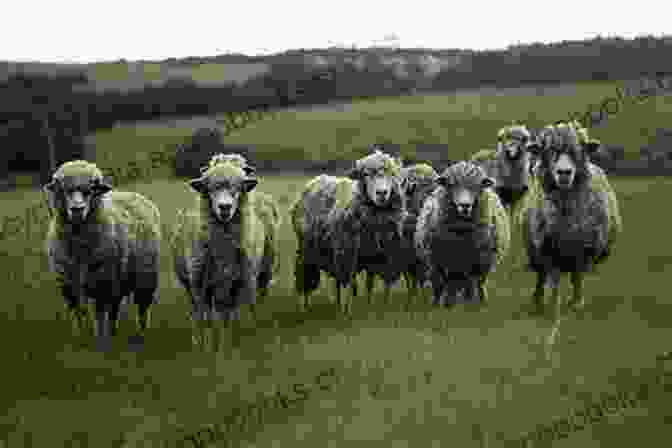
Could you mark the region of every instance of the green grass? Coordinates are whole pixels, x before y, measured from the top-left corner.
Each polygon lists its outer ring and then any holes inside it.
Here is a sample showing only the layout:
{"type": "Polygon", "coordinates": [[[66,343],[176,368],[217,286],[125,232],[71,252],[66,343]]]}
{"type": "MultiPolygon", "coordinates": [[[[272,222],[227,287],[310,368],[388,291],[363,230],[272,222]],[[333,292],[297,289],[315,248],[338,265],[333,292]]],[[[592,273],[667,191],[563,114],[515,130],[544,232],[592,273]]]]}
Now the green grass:
{"type": "MultiPolygon", "coordinates": [[[[544,88],[544,94],[538,94],[538,88],[486,89],[442,95],[413,96],[355,102],[343,111],[323,109],[315,111],[282,111],[271,120],[261,120],[227,137],[227,143],[255,145],[259,159],[324,160],[352,160],[364,154],[373,141],[389,141],[402,145],[402,152],[413,153],[416,143],[441,143],[449,145],[450,158],[454,160],[464,159],[481,148],[494,146],[496,133],[501,126],[509,124],[512,119],[526,120],[530,126],[537,127],[568,117],[571,112],[583,114],[589,104],[596,104],[615,95],[615,87],[624,83],[586,83],[544,88]]],[[[627,158],[638,159],[640,147],[648,143],[658,128],[668,127],[667,117],[672,111],[672,96],[650,98],[642,104],[626,104],[619,113],[611,117],[602,125],[592,130],[592,134],[606,143],[624,145],[627,158]]],[[[96,138],[99,157],[105,159],[114,153],[114,159],[126,160],[134,154],[156,148],[169,141],[177,141],[191,134],[192,128],[178,125],[174,128],[153,128],[145,132],[135,125],[97,133],[96,138]]]]}
{"type": "MultiPolygon", "coordinates": [[[[0,437],[8,437],[7,446],[45,446],[70,446],[121,447],[176,447],[177,439],[208,424],[216,424],[244,401],[257,401],[262,394],[290,391],[293,383],[313,383],[318,372],[334,366],[339,380],[332,391],[318,391],[292,409],[268,411],[264,424],[231,433],[229,446],[281,447],[350,446],[438,446],[478,447],[503,447],[498,438],[510,439],[585,406],[584,400],[599,401],[599,394],[637,387],[640,369],[653,367],[655,355],[670,348],[670,312],[672,308],[666,266],[672,262],[672,241],[667,236],[669,219],[651,219],[652,204],[667,203],[672,190],[672,180],[657,178],[612,180],[621,204],[625,230],[613,257],[587,282],[587,310],[563,323],[553,361],[546,360],[540,342],[549,330],[546,323],[523,312],[533,285],[533,275],[501,267],[490,281],[490,307],[479,311],[466,306],[447,311],[418,302],[407,312],[401,309],[408,299],[404,288],[396,287],[389,305],[355,300],[353,321],[343,320],[329,303],[324,285],[315,295],[316,310],[306,315],[295,312],[297,300],[291,289],[295,241],[285,212],[288,204],[308,178],[266,175],[258,188],[273,194],[285,210],[281,233],[281,272],[270,296],[258,307],[259,322],[251,322],[245,309],[238,331],[241,346],[232,352],[204,353],[192,351],[185,292],[174,285],[168,255],[162,259],[161,303],[155,307],[145,349],[136,353],[124,349],[124,340],[133,330],[132,320],[122,322],[118,348],[105,355],[71,335],[68,326],[53,317],[63,306],[43,256],[32,255],[42,246],[44,228],[33,230],[30,238],[19,236],[0,243],[9,258],[4,261],[3,298],[0,307],[0,335],[3,341],[3,376],[0,407],[7,410],[0,419],[0,437]],[[8,281],[11,270],[19,277],[8,281]]],[[[669,398],[659,393],[641,406],[555,443],[561,447],[634,446],[642,440],[664,440],[671,435],[663,420],[669,412],[669,398]]],[[[161,180],[124,187],[150,197],[159,207],[166,228],[172,227],[176,208],[190,204],[191,193],[176,180],[161,180]]],[[[4,195],[0,217],[20,215],[25,207],[41,200],[35,191],[20,191],[4,195]]],[[[210,446],[226,446],[222,440],[210,446]]]]}

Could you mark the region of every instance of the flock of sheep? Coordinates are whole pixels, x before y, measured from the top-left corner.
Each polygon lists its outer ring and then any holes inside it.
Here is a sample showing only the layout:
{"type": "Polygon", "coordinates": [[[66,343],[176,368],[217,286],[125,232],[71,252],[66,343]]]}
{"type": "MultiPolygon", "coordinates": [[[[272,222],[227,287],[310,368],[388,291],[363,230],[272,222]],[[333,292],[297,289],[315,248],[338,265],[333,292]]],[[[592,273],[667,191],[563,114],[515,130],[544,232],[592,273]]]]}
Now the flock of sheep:
{"type": "MultiPolygon", "coordinates": [[[[551,306],[546,309],[555,325],[561,320],[560,275],[569,272],[573,289],[570,305],[577,308],[583,304],[583,277],[609,256],[622,226],[617,199],[603,170],[589,161],[599,146],[577,122],[552,124],[536,132],[517,124],[499,130],[497,150],[479,151],[469,160],[451,164],[440,175],[428,164],[404,166],[401,160],[385,153],[374,144],[369,155],[356,161],[347,176],[339,177],[324,174],[310,180],[289,208],[289,217],[296,236],[295,283],[302,310],[310,307],[310,294],[319,287],[322,271],[335,280],[337,302],[344,313],[351,313],[352,297],[358,296],[356,277],[366,271],[367,296],[370,303],[375,277],[383,278],[386,302],[392,285],[403,277],[413,298],[421,287],[431,284],[434,304],[453,305],[461,298],[468,301],[487,302],[487,277],[503,262],[512,245],[512,232],[519,232],[529,269],[538,274],[532,300],[538,312],[543,313],[545,287],[551,290],[551,306]]],[[[114,191],[95,164],[80,160],[63,163],[45,187],[53,213],[46,243],[51,270],[58,275],[68,314],[80,329],[90,324],[83,306],[90,301],[95,305],[96,335],[104,341],[115,334],[121,303],[130,298],[138,305],[138,331],[142,334],[148,325],[149,308],[157,301],[161,231],[158,207],[138,193],[114,191]]],[[[272,196],[256,190],[259,180],[247,160],[238,154],[217,154],[202,169],[201,177],[188,181],[194,193],[193,208],[178,211],[178,218],[170,239],[176,280],[188,292],[192,303],[192,318],[198,327],[209,326],[215,339],[220,339],[212,321],[228,322],[239,318],[240,305],[249,304],[253,313],[256,299],[267,294],[279,266],[278,233],[283,213],[272,196]]]]}

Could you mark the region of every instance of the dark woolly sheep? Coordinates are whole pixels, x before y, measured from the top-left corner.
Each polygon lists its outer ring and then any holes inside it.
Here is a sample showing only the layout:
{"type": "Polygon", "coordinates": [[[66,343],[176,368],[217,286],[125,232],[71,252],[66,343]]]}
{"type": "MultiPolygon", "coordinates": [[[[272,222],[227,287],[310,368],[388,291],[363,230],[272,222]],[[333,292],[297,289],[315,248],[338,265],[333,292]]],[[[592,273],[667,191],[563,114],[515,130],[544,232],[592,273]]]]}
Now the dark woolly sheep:
{"type": "Polygon", "coordinates": [[[478,164],[463,160],[447,168],[435,181],[438,186],[424,202],[418,221],[414,240],[418,254],[423,259],[432,283],[435,304],[454,304],[460,291],[464,290],[466,297],[473,301],[487,302],[486,278],[504,258],[510,247],[510,228],[509,217],[495,192],[491,188],[495,183],[478,164]]]}
{"type": "Polygon", "coordinates": [[[320,272],[324,271],[336,280],[336,299],[344,312],[349,313],[351,309],[350,299],[341,300],[341,288],[352,285],[357,274],[362,271],[383,277],[385,284],[385,302],[389,297],[391,285],[399,279],[404,269],[403,262],[402,223],[406,215],[405,200],[401,186],[401,163],[389,155],[377,150],[371,154],[357,161],[348,176],[343,178],[322,175],[310,180],[290,209],[292,223],[298,242],[295,271],[297,292],[302,295],[302,309],[310,305],[309,296],[320,284],[320,272]]]}
{"type": "Polygon", "coordinates": [[[622,230],[622,222],[615,193],[608,181],[604,171],[589,161],[590,154],[598,150],[599,142],[589,139],[585,130],[572,123],[563,123],[553,126],[547,126],[540,134],[539,140],[528,147],[540,160],[531,184],[530,193],[515,219],[524,234],[530,269],[538,274],[532,301],[539,312],[543,311],[544,287],[551,287],[551,316],[556,330],[561,318],[561,301],[559,295],[560,280],[562,272],[570,274],[574,293],[569,305],[576,308],[583,305],[583,285],[584,275],[606,260],[611,253],[617,236],[622,230]]]}
{"type": "MultiPolygon", "coordinates": [[[[410,294],[408,305],[417,297],[418,285],[422,285],[425,280],[424,276],[425,270],[422,259],[417,256],[413,240],[418,217],[424,201],[438,185],[434,182],[439,176],[431,165],[424,163],[418,163],[401,168],[402,188],[406,198],[407,215],[402,225],[403,229],[405,253],[404,258],[406,266],[403,276],[410,294]]],[[[367,291],[372,291],[376,277],[369,271],[366,276],[367,291]]],[[[356,282],[353,282],[354,291],[356,296],[356,282]]]]}
{"type": "MultiPolygon", "coordinates": [[[[259,181],[254,174],[255,170],[241,156],[216,154],[200,177],[189,181],[189,186],[199,194],[195,199],[196,204],[192,209],[180,212],[171,240],[177,280],[187,291],[191,298],[193,309],[192,317],[196,325],[205,321],[211,326],[213,319],[223,320],[227,327],[229,321],[239,319],[241,304],[255,305],[258,295],[264,296],[279,265],[277,249],[277,234],[281,219],[278,206],[270,196],[254,191],[259,181]]],[[[213,344],[218,345],[219,333],[217,328],[213,344]]]]}
{"type": "Polygon", "coordinates": [[[96,319],[96,333],[99,339],[104,340],[116,333],[120,305],[124,299],[133,296],[133,300],[138,306],[138,331],[142,334],[148,327],[150,306],[156,301],[158,288],[161,232],[160,215],[157,207],[148,199],[138,193],[113,191],[113,187],[105,182],[101,171],[95,164],[81,160],[63,163],[43,189],[48,194],[50,208],[56,212],[50,223],[46,241],[50,270],[56,274],[67,306],[68,313],[82,327],[86,320],[84,307],[88,297],[95,303],[96,319]]]}

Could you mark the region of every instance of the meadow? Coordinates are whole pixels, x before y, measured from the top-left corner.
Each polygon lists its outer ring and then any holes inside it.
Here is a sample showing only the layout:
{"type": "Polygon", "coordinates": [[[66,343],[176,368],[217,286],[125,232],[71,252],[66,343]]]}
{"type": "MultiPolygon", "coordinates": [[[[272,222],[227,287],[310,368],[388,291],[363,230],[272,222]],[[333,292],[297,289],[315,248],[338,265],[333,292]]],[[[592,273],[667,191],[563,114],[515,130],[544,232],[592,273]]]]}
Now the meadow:
{"type": "MultiPolygon", "coordinates": [[[[2,242],[4,295],[0,309],[0,332],[4,345],[0,407],[8,410],[0,419],[0,446],[145,447],[198,446],[183,438],[209,424],[217,425],[234,408],[301,383],[311,384],[318,373],[334,367],[338,380],[331,391],[317,391],[292,408],[267,411],[263,423],[235,430],[226,438],[206,446],[282,447],[348,446],[481,447],[517,446],[511,441],[608,393],[636,388],[643,373],[654,368],[656,355],[671,349],[669,317],[672,305],[665,268],[672,262],[672,241],[667,236],[666,204],[672,191],[672,180],[665,178],[613,178],[626,228],[612,259],[586,281],[587,308],[564,322],[550,360],[543,345],[549,324],[528,314],[534,277],[507,262],[490,279],[490,305],[486,308],[461,305],[451,310],[430,306],[428,296],[405,309],[408,299],[404,286],[395,287],[390,304],[355,299],[352,319],[342,318],[328,298],[326,281],[314,297],[315,310],[299,314],[293,287],[293,258],[296,243],[285,210],[309,176],[264,174],[258,188],[276,196],[284,211],[281,232],[281,269],[270,295],[258,306],[258,321],[252,322],[246,309],[236,329],[233,350],[208,354],[192,349],[186,293],[174,283],[166,236],[163,245],[160,303],[153,308],[152,323],[143,349],[131,350],[125,340],[134,331],[134,306],[110,352],[96,352],[91,339],[74,337],[66,323],[55,318],[64,306],[41,252],[44,227],[2,242]]],[[[375,137],[407,141],[423,137],[406,122],[413,116],[435,135],[454,143],[457,159],[473,148],[493,141],[497,126],[523,107],[507,112],[503,105],[546,104],[533,96],[480,98],[475,94],[462,97],[459,107],[455,96],[355,104],[347,112],[280,113],[277,119],[257,122],[234,136],[249,143],[264,142],[268,149],[283,128],[287,134],[279,144],[313,149],[312,157],[330,157],[338,143],[332,141],[339,129],[362,130],[340,141],[346,158],[375,137]],[[462,124],[464,136],[456,138],[458,124],[462,124]]],[[[632,446],[645,441],[669,439],[669,396],[655,395],[641,405],[554,443],[560,447],[632,446]]],[[[158,204],[166,230],[171,228],[178,208],[190,205],[191,191],[167,173],[121,187],[146,195],[158,204]]],[[[645,103],[628,129],[617,129],[616,116],[594,135],[630,136],[660,120],[645,103]]],[[[140,131],[133,140],[120,129],[115,151],[115,165],[152,149],[140,131]]],[[[24,208],[42,200],[38,191],[22,190],[4,194],[0,217],[22,214],[24,208]]],[[[593,99],[557,97],[567,107],[543,108],[543,120],[555,121],[593,99]]]]}
{"type": "MultiPolygon", "coordinates": [[[[536,127],[568,118],[570,114],[583,115],[589,105],[599,105],[603,100],[616,97],[616,86],[637,85],[635,81],[622,82],[589,83],[497,89],[491,88],[475,89],[447,94],[432,94],[358,101],[354,103],[278,112],[272,119],[258,121],[226,137],[226,143],[252,145],[258,158],[266,160],[352,160],[364,154],[371,142],[390,142],[400,145],[402,153],[414,154],[416,145],[422,143],[447,144],[449,149],[449,159],[456,160],[465,158],[479,149],[494,146],[497,129],[515,119],[525,121],[529,126],[536,127]]],[[[212,117],[208,123],[207,118],[172,120],[159,127],[156,122],[136,123],[95,134],[98,161],[113,160],[121,165],[142,157],[144,153],[160,150],[168,145],[180,142],[200,126],[217,126],[217,117],[212,117]]],[[[626,159],[638,159],[640,147],[650,142],[657,130],[668,126],[667,116],[672,112],[672,95],[650,97],[641,104],[626,103],[619,111],[591,130],[591,134],[608,144],[624,146],[626,159]]]]}
{"type": "Polygon", "coordinates": [[[140,88],[152,82],[164,82],[170,79],[181,79],[190,80],[199,85],[207,86],[214,85],[222,85],[228,83],[242,83],[255,76],[261,75],[269,71],[268,63],[228,63],[224,64],[216,63],[197,64],[192,66],[178,66],[162,63],[132,63],[106,62],[102,63],[90,64],[85,70],[87,78],[98,89],[127,89],[140,88]]]}

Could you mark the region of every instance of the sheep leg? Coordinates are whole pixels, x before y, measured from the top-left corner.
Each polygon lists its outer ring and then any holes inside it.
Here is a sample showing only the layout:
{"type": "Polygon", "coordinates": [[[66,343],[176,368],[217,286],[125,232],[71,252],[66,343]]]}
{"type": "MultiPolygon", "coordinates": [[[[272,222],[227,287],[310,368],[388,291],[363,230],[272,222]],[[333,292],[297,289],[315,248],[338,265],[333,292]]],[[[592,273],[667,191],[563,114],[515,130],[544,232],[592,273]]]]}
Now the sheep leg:
{"type": "Polygon", "coordinates": [[[149,327],[151,315],[151,308],[152,302],[150,296],[150,300],[137,300],[138,312],[136,318],[136,328],[139,335],[144,335],[146,331],[149,327]]]}
{"type": "Polygon", "coordinates": [[[83,287],[85,275],[85,266],[73,266],[66,272],[66,276],[59,275],[57,279],[63,296],[66,303],[66,313],[71,327],[78,336],[82,336],[91,333],[90,322],[83,287]]]}
{"type": "Polygon", "coordinates": [[[583,283],[584,277],[582,272],[571,272],[571,281],[573,289],[573,294],[572,298],[569,303],[570,308],[576,311],[583,308],[585,304],[583,293],[583,283]]]}
{"type": "Polygon", "coordinates": [[[342,309],[342,305],[341,288],[340,283],[338,279],[334,279],[335,297],[337,306],[341,309],[342,309]]]}
{"type": "Polygon", "coordinates": [[[433,305],[442,305],[442,295],[444,287],[444,280],[435,268],[431,275],[431,280],[433,292],[433,305]]]}
{"type": "Polygon", "coordinates": [[[68,285],[62,286],[62,294],[65,300],[65,314],[70,325],[77,335],[83,336],[89,332],[90,328],[87,309],[84,304],[80,304],[79,300],[76,295],[72,293],[72,288],[68,285]]]}
{"type": "Polygon", "coordinates": [[[299,308],[302,313],[311,307],[310,296],[313,291],[319,287],[320,281],[320,269],[315,266],[306,264],[305,259],[304,250],[298,249],[295,261],[295,288],[300,298],[299,308]]]}
{"type": "Polygon", "coordinates": [[[554,323],[559,319],[561,310],[562,303],[560,295],[560,285],[561,271],[554,269],[548,274],[546,286],[550,289],[550,300],[548,312],[548,316],[554,323]]]}
{"type": "Polygon", "coordinates": [[[404,272],[403,275],[406,282],[407,288],[409,292],[409,298],[407,302],[406,309],[408,311],[411,305],[417,303],[418,289],[418,282],[416,277],[413,273],[409,272],[404,272]]]}
{"type": "Polygon", "coordinates": [[[389,304],[390,300],[391,292],[392,282],[388,281],[385,281],[384,286],[384,296],[383,300],[386,305],[389,304]]]}
{"type": "Polygon", "coordinates": [[[111,332],[109,324],[108,305],[102,301],[98,300],[95,305],[96,323],[96,337],[101,341],[110,337],[111,336],[111,332]]]}
{"type": "Polygon", "coordinates": [[[209,330],[211,334],[210,343],[211,341],[211,347],[213,352],[219,352],[222,346],[223,339],[228,342],[231,342],[230,332],[232,320],[240,318],[240,312],[239,308],[234,308],[236,309],[212,310],[213,317],[210,321],[210,326],[209,330]],[[225,332],[226,334],[222,337],[225,332]]]}
{"type": "Polygon", "coordinates": [[[465,296],[468,296],[470,302],[475,302],[482,303],[483,298],[481,294],[481,276],[470,276],[467,280],[465,290],[465,296]]]}
{"type": "Polygon", "coordinates": [[[441,301],[443,305],[450,308],[454,306],[457,302],[457,295],[460,290],[460,283],[455,281],[454,279],[449,279],[451,280],[447,280],[445,286],[441,295],[441,301]]]}
{"type": "Polygon", "coordinates": [[[560,295],[560,285],[561,273],[558,269],[554,269],[549,273],[548,280],[548,285],[551,289],[551,300],[549,312],[552,323],[552,328],[547,341],[548,347],[552,346],[558,333],[561,320],[562,303],[560,295]]]}
{"type": "MultiPolygon", "coordinates": [[[[351,290],[350,285],[346,284],[338,279],[337,284],[337,301],[339,305],[341,311],[346,315],[351,314],[352,302],[352,296],[347,291],[351,290]]],[[[355,279],[351,279],[350,282],[356,281],[355,279]]]]}
{"type": "Polygon", "coordinates": [[[371,305],[372,303],[373,290],[375,282],[375,277],[374,273],[367,271],[366,274],[366,282],[367,296],[368,304],[371,305]]]}
{"type": "Polygon", "coordinates": [[[202,347],[205,345],[205,338],[206,340],[205,329],[208,318],[208,309],[207,304],[203,303],[201,299],[192,299],[193,306],[191,315],[193,336],[192,334],[192,342],[196,345],[202,347]]]}
{"type": "Polygon", "coordinates": [[[358,283],[356,278],[352,281],[351,286],[351,293],[353,297],[357,297],[358,295],[358,283]]]}
{"type": "Polygon", "coordinates": [[[486,275],[484,275],[479,278],[478,285],[479,292],[480,298],[480,303],[486,305],[487,305],[488,301],[487,284],[487,279],[488,279],[486,275]]]}
{"type": "Polygon", "coordinates": [[[539,271],[537,274],[537,278],[534,292],[533,293],[532,299],[535,313],[539,314],[543,314],[544,302],[544,296],[545,290],[544,290],[547,274],[543,271],[539,271]]]}

